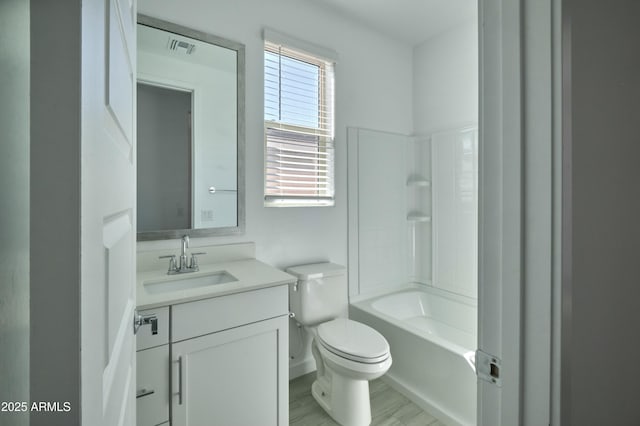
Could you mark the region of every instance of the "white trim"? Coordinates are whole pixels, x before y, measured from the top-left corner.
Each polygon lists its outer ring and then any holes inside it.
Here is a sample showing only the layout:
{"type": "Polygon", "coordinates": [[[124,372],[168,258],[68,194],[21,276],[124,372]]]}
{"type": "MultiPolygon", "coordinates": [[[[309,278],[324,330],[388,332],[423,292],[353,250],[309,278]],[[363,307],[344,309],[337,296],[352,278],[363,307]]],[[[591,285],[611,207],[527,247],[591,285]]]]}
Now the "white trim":
{"type": "Polygon", "coordinates": [[[297,378],[317,370],[316,369],[316,364],[314,358],[307,358],[295,364],[291,364],[289,368],[289,381],[293,380],[297,378]]]}
{"type": "Polygon", "coordinates": [[[185,92],[194,92],[202,87],[191,82],[190,82],[168,78],[166,77],[152,74],[139,72],[137,75],[136,84],[143,84],[162,88],[185,92]]]}
{"type": "Polygon", "coordinates": [[[496,356],[502,360],[501,376],[502,388],[481,380],[478,381],[478,426],[511,426],[520,424],[522,412],[520,380],[521,359],[522,237],[522,100],[521,75],[522,45],[521,0],[479,0],[480,89],[479,128],[479,216],[478,343],[479,349],[496,356]]]}
{"type": "Polygon", "coordinates": [[[348,164],[347,171],[348,176],[347,183],[347,200],[348,204],[347,208],[348,228],[348,276],[349,300],[353,302],[356,297],[360,295],[359,278],[359,170],[358,154],[359,144],[359,128],[347,127],[347,160],[348,164]]]}
{"type": "Polygon", "coordinates": [[[295,37],[267,27],[263,28],[263,39],[270,42],[283,45],[293,49],[301,51],[323,59],[329,62],[336,63],[338,59],[338,53],[333,50],[295,37]]]}

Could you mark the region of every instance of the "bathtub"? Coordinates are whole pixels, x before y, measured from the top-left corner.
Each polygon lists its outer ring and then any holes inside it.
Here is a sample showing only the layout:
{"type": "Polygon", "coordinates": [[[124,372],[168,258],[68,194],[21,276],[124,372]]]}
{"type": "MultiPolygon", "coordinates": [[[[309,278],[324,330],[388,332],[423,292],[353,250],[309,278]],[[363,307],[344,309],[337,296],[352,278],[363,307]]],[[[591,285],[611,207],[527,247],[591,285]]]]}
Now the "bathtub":
{"type": "Polygon", "coordinates": [[[447,424],[470,426],[476,424],[476,378],[474,366],[474,354],[476,346],[477,305],[474,300],[420,284],[415,284],[403,290],[352,303],[349,308],[349,318],[369,325],[384,335],[390,346],[394,363],[384,379],[415,402],[447,424]]]}

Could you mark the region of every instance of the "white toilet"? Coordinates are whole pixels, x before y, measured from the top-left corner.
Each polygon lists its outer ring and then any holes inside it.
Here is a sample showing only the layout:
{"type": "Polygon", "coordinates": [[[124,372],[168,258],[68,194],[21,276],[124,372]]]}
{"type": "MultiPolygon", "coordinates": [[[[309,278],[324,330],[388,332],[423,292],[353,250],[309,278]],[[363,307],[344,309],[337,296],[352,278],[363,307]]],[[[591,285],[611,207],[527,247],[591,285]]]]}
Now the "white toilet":
{"type": "Polygon", "coordinates": [[[344,426],[368,426],[371,422],[371,416],[368,381],[378,378],[387,372],[392,362],[388,342],[379,332],[364,324],[344,318],[337,317],[346,311],[347,289],[346,271],[343,266],[330,263],[318,263],[287,268],[287,272],[297,277],[297,283],[290,287],[290,308],[295,316],[295,320],[305,327],[313,336],[312,349],[317,368],[317,377],[312,386],[312,395],[319,404],[335,421],[344,426]]]}

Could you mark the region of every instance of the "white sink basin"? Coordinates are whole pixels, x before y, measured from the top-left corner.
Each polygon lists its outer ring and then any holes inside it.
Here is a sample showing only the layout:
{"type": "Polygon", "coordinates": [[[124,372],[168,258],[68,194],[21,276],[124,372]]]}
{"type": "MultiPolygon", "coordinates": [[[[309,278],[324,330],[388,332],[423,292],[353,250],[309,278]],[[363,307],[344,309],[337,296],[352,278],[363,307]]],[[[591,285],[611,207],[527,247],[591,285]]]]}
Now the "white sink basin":
{"type": "Polygon", "coordinates": [[[227,283],[237,281],[237,279],[232,275],[225,271],[219,271],[208,274],[191,277],[187,275],[174,275],[171,280],[160,280],[146,281],[143,283],[145,290],[149,293],[153,294],[185,290],[209,286],[227,283]]]}

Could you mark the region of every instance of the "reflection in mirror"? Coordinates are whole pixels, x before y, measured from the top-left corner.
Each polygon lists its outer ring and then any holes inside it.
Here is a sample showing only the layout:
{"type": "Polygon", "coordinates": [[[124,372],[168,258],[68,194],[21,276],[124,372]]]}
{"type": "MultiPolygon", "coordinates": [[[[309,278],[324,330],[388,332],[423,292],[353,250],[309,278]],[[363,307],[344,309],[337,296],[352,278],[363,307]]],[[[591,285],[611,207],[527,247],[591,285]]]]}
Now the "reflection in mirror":
{"type": "Polygon", "coordinates": [[[188,229],[192,227],[191,201],[192,190],[190,177],[191,159],[191,112],[192,96],[191,92],[138,83],[137,94],[138,115],[137,158],[138,181],[137,204],[138,232],[178,229],[188,229]]]}
{"type": "Polygon", "coordinates": [[[244,46],[239,44],[152,18],[140,16],[138,25],[137,154],[138,167],[137,206],[138,240],[175,238],[185,235],[197,236],[220,235],[243,232],[244,223],[244,168],[243,164],[244,140],[244,46]]]}

